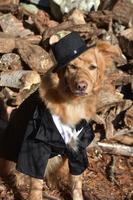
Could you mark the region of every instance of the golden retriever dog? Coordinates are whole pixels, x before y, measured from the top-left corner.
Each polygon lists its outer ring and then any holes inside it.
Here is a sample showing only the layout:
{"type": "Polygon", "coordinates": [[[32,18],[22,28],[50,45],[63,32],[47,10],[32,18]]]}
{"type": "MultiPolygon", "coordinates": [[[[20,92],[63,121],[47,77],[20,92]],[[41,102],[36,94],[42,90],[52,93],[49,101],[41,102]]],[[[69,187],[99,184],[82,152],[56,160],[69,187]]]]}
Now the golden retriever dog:
{"type": "MultiPolygon", "coordinates": [[[[78,137],[82,131],[81,129],[79,135],[75,130],[76,125],[80,123],[83,120],[88,124],[96,112],[96,108],[98,96],[99,92],[102,87],[104,76],[104,72],[107,67],[111,67],[114,59],[121,54],[117,47],[105,41],[100,41],[94,46],[85,50],[77,56],[70,60],[65,66],[58,68],[53,72],[54,68],[49,70],[42,78],[39,90],[39,95],[42,102],[50,112],[53,117],[53,120],[63,123],[63,128],[69,128],[73,130],[71,137],[67,139],[66,145],[68,150],[68,155],[70,155],[72,151],[76,157],[74,159],[78,158],[79,153],[79,149],[80,139],[83,139],[82,144],[84,147],[80,152],[80,158],[78,161],[79,163],[73,162],[73,156],[72,159],[72,163],[69,163],[70,170],[72,197],[73,200],[83,200],[82,187],[82,175],[83,171],[88,167],[86,162],[82,169],[82,164],[80,165],[80,159],[82,160],[82,154],[86,157],[86,152],[85,148],[89,144],[88,140],[89,136],[89,132],[82,138],[78,137]],[[80,167],[74,167],[75,163],[80,167]],[[84,141],[88,141],[84,146],[84,141]],[[74,170],[78,170],[75,172],[74,170]]],[[[63,167],[64,163],[68,162],[68,159],[65,153],[58,157],[59,152],[57,152],[56,156],[49,159],[44,174],[50,180],[53,173],[54,174],[63,167]]],[[[33,176],[29,174],[30,176],[30,190],[28,200],[42,200],[43,179],[38,177],[33,176]]],[[[4,175],[8,175],[12,172],[10,162],[6,160],[1,163],[1,173],[4,173],[4,175]]],[[[51,137],[55,136],[50,131],[51,137]]],[[[84,131],[87,132],[87,127],[84,131]]],[[[20,172],[24,172],[21,169],[20,172]]],[[[56,143],[56,140],[53,141],[56,143]]],[[[70,158],[71,161],[71,155],[70,158]]],[[[18,180],[19,183],[19,177],[18,180]]]]}

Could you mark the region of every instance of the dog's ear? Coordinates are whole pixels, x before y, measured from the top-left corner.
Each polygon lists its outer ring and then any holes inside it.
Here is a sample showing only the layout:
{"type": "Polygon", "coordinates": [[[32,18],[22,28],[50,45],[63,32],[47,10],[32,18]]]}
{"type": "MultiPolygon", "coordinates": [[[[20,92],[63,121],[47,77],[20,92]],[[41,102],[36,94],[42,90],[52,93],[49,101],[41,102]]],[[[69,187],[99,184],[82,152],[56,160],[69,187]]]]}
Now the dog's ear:
{"type": "Polygon", "coordinates": [[[97,46],[98,49],[102,54],[104,56],[105,62],[107,65],[107,67],[110,67],[114,64],[112,63],[117,63],[119,65],[123,63],[126,63],[126,59],[121,50],[119,46],[117,45],[113,45],[107,41],[98,41],[97,46]]]}

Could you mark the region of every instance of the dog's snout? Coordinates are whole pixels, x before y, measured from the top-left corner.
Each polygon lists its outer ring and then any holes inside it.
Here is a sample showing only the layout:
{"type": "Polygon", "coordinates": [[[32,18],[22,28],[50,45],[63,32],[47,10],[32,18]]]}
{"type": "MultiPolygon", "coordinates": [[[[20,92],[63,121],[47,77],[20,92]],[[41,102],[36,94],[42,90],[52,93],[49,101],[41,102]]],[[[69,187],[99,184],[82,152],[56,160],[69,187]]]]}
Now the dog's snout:
{"type": "Polygon", "coordinates": [[[82,81],[78,83],[77,84],[77,89],[80,91],[85,91],[87,87],[87,83],[83,81],[82,81]]]}

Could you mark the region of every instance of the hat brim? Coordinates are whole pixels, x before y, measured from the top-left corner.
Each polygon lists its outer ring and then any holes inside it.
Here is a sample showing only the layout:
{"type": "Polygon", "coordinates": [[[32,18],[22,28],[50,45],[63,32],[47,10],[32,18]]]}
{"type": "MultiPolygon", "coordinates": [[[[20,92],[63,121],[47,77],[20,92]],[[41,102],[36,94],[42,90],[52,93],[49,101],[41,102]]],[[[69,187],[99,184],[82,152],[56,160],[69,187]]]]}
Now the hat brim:
{"type": "Polygon", "coordinates": [[[94,44],[88,47],[87,46],[80,51],[76,54],[71,55],[69,58],[68,57],[64,63],[58,63],[54,66],[53,73],[55,73],[66,67],[70,62],[76,58],[89,49],[94,47],[97,45],[94,44]]]}

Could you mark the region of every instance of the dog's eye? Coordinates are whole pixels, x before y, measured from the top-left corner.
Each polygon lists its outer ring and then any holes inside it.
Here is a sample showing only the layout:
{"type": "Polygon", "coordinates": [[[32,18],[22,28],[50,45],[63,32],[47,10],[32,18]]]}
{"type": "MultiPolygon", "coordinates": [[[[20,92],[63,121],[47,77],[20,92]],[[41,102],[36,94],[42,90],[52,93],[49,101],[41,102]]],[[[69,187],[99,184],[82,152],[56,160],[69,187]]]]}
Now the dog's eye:
{"type": "Polygon", "coordinates": [[[71,69],[76,69],[76,66],[72,64],[69,64],[69,65],[71,69]]]}
{"type": "Polygon", "coordinates": [[[90,70],[93,70],[97,68],[97,65],[91,64],[89,67],[90,70]]]}

